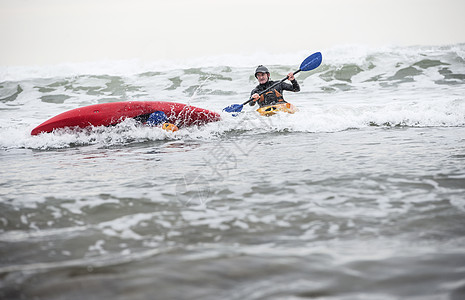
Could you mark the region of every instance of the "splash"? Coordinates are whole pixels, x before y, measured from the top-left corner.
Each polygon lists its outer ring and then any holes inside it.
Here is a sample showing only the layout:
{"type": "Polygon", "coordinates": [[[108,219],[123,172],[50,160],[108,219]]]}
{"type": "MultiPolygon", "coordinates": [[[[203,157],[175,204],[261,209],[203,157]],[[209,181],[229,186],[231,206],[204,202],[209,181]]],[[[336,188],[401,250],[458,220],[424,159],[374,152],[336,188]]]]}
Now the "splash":
{"type": "Polygon", "coordinates": [[[220,122],[201,127],[185,128],[176,133],[168,133],[152,128],[145,128],[129,121],[112,128],[92,128],[79,131],[65,130],[34,137],[29,136],[31,129],[53,116],[71,109],[93,104],[120,101],[168,101],[186,103],[219,112],[225,107],[234,103],[243,103],[256,83],[252,72],[257,64],[266,64],[270,70],[272,79],[279,79],[297,68],[300,62],[309,55],[309,50],[283,55],[262,54],[255,56],[224,56],[186,62],[168,61],[142,64],[135,61],[117,62],[106,62],[39,67],[0,68],[0,149],[19,148],[48,149],[89,145],[98,145],[104,147],[134,143],[170,140],[206,140],[222,138],[231,134],[245,133],[250,136],[276,132],[334,132],[357,128],[396,127],[465,126],[465,43],[451,46],[369,48],[361,46],[338,47],[323,51],[323,64],[313,71],[300,72],[297,78],[301,86],[301,93],[285,93],[285,99],[298,107],[300,112],[292,115],[282,114],[268,118],[261,117],[254,111],[256,107],[245,106],[242,113],[236,118],[224,113],[220,122]]]}

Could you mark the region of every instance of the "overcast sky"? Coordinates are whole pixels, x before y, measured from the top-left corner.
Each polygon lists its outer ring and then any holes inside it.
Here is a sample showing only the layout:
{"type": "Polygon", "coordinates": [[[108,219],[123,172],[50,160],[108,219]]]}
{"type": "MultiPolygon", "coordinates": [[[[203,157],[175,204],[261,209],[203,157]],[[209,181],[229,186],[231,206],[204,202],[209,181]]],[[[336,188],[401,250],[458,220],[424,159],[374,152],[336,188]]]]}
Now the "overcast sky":
{"type": "Polygon", "coordinates": [[[0,0],[0,66],[36,65],[107,60],[120,60],[138,58],[144,60],[181,59],[224,54],[250,54],[258,52],[285,53],[302,50],[317,51],[344,44],[361,44],[371,46],[398,45],[439,45],[465,42],[465,0],[257,0],[168,0],[164,1],[152,0],[0,0]]]}

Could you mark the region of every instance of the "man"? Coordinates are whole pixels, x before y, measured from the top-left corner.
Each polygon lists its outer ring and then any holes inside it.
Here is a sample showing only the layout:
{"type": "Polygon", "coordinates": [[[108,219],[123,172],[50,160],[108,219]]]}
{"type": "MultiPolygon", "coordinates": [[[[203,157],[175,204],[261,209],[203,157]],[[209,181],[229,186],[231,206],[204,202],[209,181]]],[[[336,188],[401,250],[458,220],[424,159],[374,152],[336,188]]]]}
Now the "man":
{"type": "Polygon", "coordinates": [[[287,103],[283,98],[282,94],[284,90],[295,92],[300,92],[300,87],[292,72],[288,74],[288,79],[291,81],[292,85],[284,82],[277,84],[275,87],[261,95],[259,94],[277,82],[270,80],[270,74],[267,68],[261,65],[256,68],[255,75],[259,83],[251,92],[251,98],[253,99],[250,103],[251,106],[255,105],[258,102],[259,107],[282,103],[287,103]]]}

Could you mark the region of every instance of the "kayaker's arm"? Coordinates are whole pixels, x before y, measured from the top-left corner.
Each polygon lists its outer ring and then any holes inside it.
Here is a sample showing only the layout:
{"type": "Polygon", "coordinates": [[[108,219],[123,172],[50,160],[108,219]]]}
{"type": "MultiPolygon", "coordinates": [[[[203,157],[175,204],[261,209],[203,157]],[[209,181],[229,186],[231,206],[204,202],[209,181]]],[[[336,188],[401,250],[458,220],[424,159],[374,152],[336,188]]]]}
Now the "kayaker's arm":
{"type": "Polygon", "coordinates": [[[258,100],[260,96],[259,97],[258,90],[257,88],[256,88],[252,90],[250,98],[254,98],[253,100],[249,102],[249,104],[250,106],[254,106],[258,100]]]}
{"type": "Polygon", "coordinates": [[[295,79],[291,81],[292,85],[287,83],[281,83],[281,86],[283,90],[285,90],[295,92],[299,92],[300,90],[300,86],[297,81],[296,79],[295,79]]]}
{"type": "Polygon", "coordinates": [[[287,79],[291,81],[292,85],[292,89],[289,91],[298,92],[300,91],[300,87],[297,81],[294,76],[294,73],[292,72],[288,74],[287,79]]]}
{"type": "MultiPolygon", "coordinates": [[[[298,70],[293,72],[292,76],[302,71],[309,71],[317,68],[321,64],[322,60],[322,56],[320,52],[316,52],[305,59],[301,64],[298,70]]],[[[251,98],[242,104],[234,104],[227,107],[222,110],[232,113],[236,113],[240,112],[243,108],[243,106],[251,102],[252,100],[251,98]]],[[[297,82],[291,82],[293,83],[291,91],[300,91],[300,87],[297,82]]],[[[287,76],[279,82],[277,83],[281,83],[288,79],[292,79],[292,77],[287,76]]],[[[258,66],[262,69],[263,69],[263,66],[258,66]]],[[[267,71],[266,67],[264,70],[267,71]]]]}
{"type": "Polygon", "coordinates": [[[254,99],[250,102],[249,106],[250,105],[251,106],[255,105],[256,102],[260,99],[260,95],[258,93],[255,93],[250,97],[254,99]]]}
{"type": "Polygon", "coordinates": [[[295,92],[299,92],[300,90],[300,86],[295,78],[293,81],[291,81],[293,89],[292,91],[295,92]]]}

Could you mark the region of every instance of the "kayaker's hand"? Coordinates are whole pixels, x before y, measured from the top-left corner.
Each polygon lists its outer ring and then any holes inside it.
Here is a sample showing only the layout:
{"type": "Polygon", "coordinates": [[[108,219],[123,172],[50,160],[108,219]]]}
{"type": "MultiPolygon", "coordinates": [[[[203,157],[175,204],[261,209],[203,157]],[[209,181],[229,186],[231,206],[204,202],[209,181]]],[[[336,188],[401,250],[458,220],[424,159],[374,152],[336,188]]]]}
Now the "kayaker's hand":
{"type": "Polygon", "coordinates": [[[260,97],[258,93],[256,93],[252,95],[252,99],[254,99],[251,101],[257,102],[260,97]]]}
{"type": "Polygon", "coordinates": [[[292,72],[288,74],[288,79],[291,81],[295,80],[295,78],[293,72],[292,72]]]}

